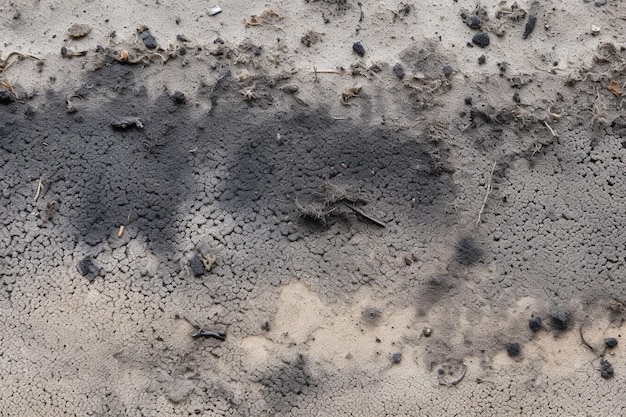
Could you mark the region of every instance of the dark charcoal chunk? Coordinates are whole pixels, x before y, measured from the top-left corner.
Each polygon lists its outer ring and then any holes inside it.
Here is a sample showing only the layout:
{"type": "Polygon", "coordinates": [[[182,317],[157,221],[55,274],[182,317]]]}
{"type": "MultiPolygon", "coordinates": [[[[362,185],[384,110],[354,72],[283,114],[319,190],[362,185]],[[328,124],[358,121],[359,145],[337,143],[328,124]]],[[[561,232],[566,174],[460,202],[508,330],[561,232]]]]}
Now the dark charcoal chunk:
{"type": "Polygon", "coordinates": [[[183,104],[186,102],[186,98],[185,94],[179,91],[175,91],[171,96],[171,97],[176,104],[183,104]]]}
{"type": "Polygon", "coordinates": [[[401,362],[402,358],[402,353],[397,352],[392,355],[392,362],[393,364],[397,364],[401,362]]]}
{"type": "Polygon", "coordinates": [[[262,330],[267,332],[271,330],[271,326],[269,322],[270,321],[266,321],[262,324],[261,328],[262,330]]]}
{"type": "Polygon", "coordinates": [[[606,338],[604,341],[605,346],[608,348],[613,348],[617,346],[618,342],[619,341],[615,338],[611,337],[612,338],[606,338]]]}
{"type": "Polygon", "coordinates": [[[479,65],[482,65],[486,63],[486,57],[484,54],[482,55],[478,58],[478,61],[479,65]]]}
{"type": "Polygon", "coordinates": [[[600,370],[602,378],[607,379],[611,379],[614,375],[614,370],[611,364],[611,363],[606,360],[602,360],[601,362],[601,366],[600,370]]]}
{"type": "Polygon", "coordinates": [[[518,92],[516,92],[513,96],[513,101],[516,103],[520,103],[521,101],[521,100],[520,96],[518,92]]]}
{"type": "Polygon", "coordinates": [[[393,68],[393,72],[399,79],[403,79],[405,76],[405,72],[403,67],[400,63],[396,63],[393,68]]]}
{"type": "Polygon", "coordinates": [[[100,272],[99,268],[95,265],[91,256],[86,256],[80,260],[77,264],[77,268],[80,274],[86,278],[90,282],[94,280],[98,276],[100,272]]]}
{"type": "Polygon", "coordinates": [[[10,103],[14,100],[13,99],[9,91],[4,90],[0,90],[0,104],[4,104],[5,105],[10,103]]]}
{"type": "Polygon", "coordinates": [[[297,93],[299,91],[299,87],[296,85],[286,85],[282,87],[282,90],[284,93],[292,95],[297,93]]]}
{"type": "Polygon", "coordinates": [[[445,66],[444,66],[442,70],[445,77],[448,78],[452,75],[453,71],[453,69],[451,66],[447,65],[445,66]]]}
{"type": "Polygon", "coordinates": [[[481,249],[472,237],[465,237],[460,239],[456,246],[456,253],[455,258],[458,263],[462,265],[472,265],[482,260],[483,253],[481,249]]]}
{"type": "Polygon", "coordinates": [[[542,327],[542,322],[540,318],[538,317],[534,317],[530,319],[528,323],[530,328],[533,332],[535,332],[539,331],[542,327]]]}
{"type": "Polygon", "coordinates": [[[463,20],[463,22],[471,28],[476,30],[481,28],[482,24],[482,22],[480,18],[476,15],[467,16],[464,12],[461,16],[463,20]]]}
{"type": "Polygon", "coordinates": [[[570,317],[569,313],[563,310],[557,310],[551,314],[551,323],[554,328],[558,330],[567,330],[570,324],[570,317]]]}
{"type": "Polygon", "coordinates": [[[201,259],[197,255],[190,259],[189,262],[189,266],[194,276],[197,277],[201,276],[205,274],[206,270],[203,263],[201,259]]]}
{"type": "Polygon", "coordinates": [[[536,16],[532,15],[528,18],[527,24],[526,22],[525,29],[523,35],[523,39],[525,39],[533,32],[536,22],[536,16]]]}
{"type": "Polygon", "coordinates": [[[158,43],[153,35],[152,35],[147,27],[143,27],[140,29],[138,29],[140,39],[148,49],[155,49],[158,47],[158,43]]]}
{"type": "Polygon", "coordinates": [[[468,97],[465,97],[464,101],[466,105],[472,105],[472,103],[473,101],[471,96],[466,96],[468,97]]]}
{"type": "Polygon", "coordinates": [[[521,353],[521,346],[519,343],[515,342],[516,343],[509,343],[505,345],[507,352],[508,356],[511,357],[519,357],[521,353]]]}
{"type": "Polygon", "coordinates": [[[361,43],[359,42],[357,42],[353,44],[352,48],[355,53],[361,57],[363,57],[365,54],[365,49],[361,43]]]}
{"type": "Polygon", "coordinates": [[[475,34],[472,39],[472,42],[477,45],[484,48],[485,47],[489,45],[490,41],[489,35],[487,33],[482,32],[475,34]]]}

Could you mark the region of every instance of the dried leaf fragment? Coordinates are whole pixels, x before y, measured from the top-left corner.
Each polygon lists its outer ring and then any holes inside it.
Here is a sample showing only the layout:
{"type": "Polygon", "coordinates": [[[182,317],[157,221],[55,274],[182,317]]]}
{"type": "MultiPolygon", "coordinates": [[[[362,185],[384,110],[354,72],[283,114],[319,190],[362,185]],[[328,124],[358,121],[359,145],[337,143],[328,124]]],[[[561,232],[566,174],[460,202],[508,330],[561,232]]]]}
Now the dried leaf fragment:
{"type": "Polygon", "coordinates": [[[254,26],[261,26],[266,24],[273,25],[285,17],[281,15],[270,9],[266,9],[259,15],[253,15],[248,18],[244,18],[244,24],[249,27],[254,26]]]}
{"type": "Polygon", "coordinates": [[[615,94],[618,97],[622,95],[622,87],[618,81],[611,79],[608,86],[608,90],[615,94]]]}

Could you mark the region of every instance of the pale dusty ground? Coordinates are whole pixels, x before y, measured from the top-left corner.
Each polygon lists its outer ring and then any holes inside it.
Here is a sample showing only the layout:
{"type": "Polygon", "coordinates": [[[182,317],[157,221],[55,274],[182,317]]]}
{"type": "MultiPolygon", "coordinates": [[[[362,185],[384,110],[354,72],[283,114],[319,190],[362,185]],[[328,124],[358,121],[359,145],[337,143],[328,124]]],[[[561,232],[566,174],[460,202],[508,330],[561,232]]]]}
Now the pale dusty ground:
{"type": "MultiPolygon", "coordinates": [[[[404,255],[416,248],[417,258],[395,283],[358,284],[344,293],[325,290],[324,281],[333,278],[306,271],[281,278],[280,285],[261,283],[236,310],[181,288],[164,296],[132,284],[122,271],[90,283],[76,273],[76,254],[57,255],[55,266],[0,273],[13,290],[2,294],[0,315],[6,328],[0,339],[0,415],[442,415],[626,415],[626,355],[624,351],[624,247],[620,240],[611,285],[595,283],[593,267],[586,282],[563,279],[555,265],[559,258],[573,264],[589,247],[569,246],[558,230],[586,233],[582,225],[598,220],[598,228],[620,230],[623,222],[609,223],[575,212],[580,222],[548,233],[544,251],[508,254],[503,243],[490,258],[470,267],[456,265],[454,246],[468,232],[483,242],[516,240],[506,232],[518,224],[526,241],[544,233],[545,222],[532,229],[533,214],[515,216],[536,202],[509,207],[510,221],[499,216],[498,205],[521,188],[541,198],[541,190],[557,190],[540,206],[565,211],[556,201],[574,201],[569,210],[605,201],[606,212],[619,217],[623,182],[609,192],[562,193],[562,179],[550,179],[558,158],[550,154],[536,166],[510,162],[511,179],[486,200],[483,223],[475,225],[489,182],[492,160],[516,154],[516,147],[508,144],[496,152],[461,145],[467,127],[459,122],[466,95],[495,108],[515,107],[510,97],[518,90],[523,98],[515,119],[531,120],[515,140],[521,150],[550,149],[557,134],[563,147],[581,137],[620,138],[614,122],[623,111],[623,97],[606,90],[608,78],[624,85],[626,3],[608,0],[604,5],[571,0],[543,4],[520,1],[518,5],[538,17],[534,33],[522,40],[525,20],[494,19],[498,10],[507,10],[511,2],[481,2],[493,23],[489,48],[467,47],[475,32],[461,22],[460,10],[473,11],[477,4],[469,1],[413,3],[407,16],[399,16],[400,2],[363,2],[363,22],[359,22],[360,7],[354,2],[297,1],[253,2],[239,0],[220,4],[224,12],[209,17],[210,1],[124,3],[66,0],[5,2],[0,7],[0,58],[15,50],[42,59],[43,67],[26,58],[2,73],[20,91],[33,93],[32,105],[36,110],[49,90],[70,97],[101,64],[94,50],[99,44],[117,54],[125,49],[137,57],[145,52],[136,37],[137,27],[147,25],[165,50],[183,33],[189,53],[162,64],[158,58],[135,68],[151,100],[176,90],[188,96],[191,121],[196,124],[215,103],[198,91],[217,82],[222,61],[216,61],[214,38],[221,37],[236,52],[247,42],[263,46],[263,55],[251,62],[235,62],[244,52],[227,62],[240,85],[224,102],[239,107],[247,89],[262,96],[270,90],[264,83],[284,77],[299,87],[298,99],[313,109],[326,109],[331,117],[374,127],[384,125],[413,137],[449,140],[454,185],[460,193],[442,209],[456,220],[446,230],[423,224],[402,231],[402,215],[393,233],[411,244],[392,252],[395,240],[368,229],[341,242],[342,255],[382,275],[405,268],[404,255]],[[226,342],[192,340],[192,328],[175,314],[230,326],[226,342]],[[449,275],[461,280],[460,290],[432,301],[413,298],[429,278],[449,275]],[[363,68],[382,62],[382,71],[353,76],[336,70],[359,62],[351,44],[359,39],[366,49],[363,68]],[[613,379],[601,379],[599,355],[604,337],[618,337],[619,347],[605,354],[616,370],[613,379]],[[571,313],[571,327],[563,333],[550,328],[549,312],[562,307],[571,313]],[[261,26],[246,26],[243,21],[270,8],[283,18],[261,26]],[[87,37],[67,42],[67,29],[74,23],[86,23],[93,29],[87,37]],[[391,67],[402,60],[415,62],[402,85],[392,74],[391,67]],[[598,65],[599,45],[608,42],[618,47],[604,68],[598,65]],[[323,34],[320,42],[307,48],[299,40],[307,28],[323,34]],[[339,101],[342,90],[359,85],[363,92],[346,106],[339,101]],[[533,336],[526,322],[535,314],[544,318],[544,329],[533,336]],[[503,346],[513,340],[522,343],[522,356],[510,359],[503,346]],[[64,60],[59,53],[62,47],[88,51],[87,56],[64,60]],[[514,91],[506,77],[533,78],[532,83],[514,91]],[[533,284],[516,286],[520,277],[509,270],[525,270],[533,284]],[[436,70],[446,65],[454,67],[449,83],[436,70]],[[437,369],[460,363],[451,375],[438,376],[437,369]],[[499,62],[508,62],[505,78],[500,76],[499,62]],[[392,354],[402,352],[401,363],[392,364],[392,354]],[[581,78],[573,87],[565,87],[566,79],[581,78]],[[421,333],[427,325],[434,329],[429,339],[421,333]],[[484,52],[488,62],[481,67],[476,60],[484,52]],[[466,367],[464,378],[456,385],[457,372],[466,367]],[[595,352],[581,341],[580,327],[595,352]],[[267,332],[259,327],[266,319],[272,323],[267,332]],[[374,307],[381,317],[366,319],[374,307]],[[564,103],[556,103],[557,92],[567,97],[564,103]],[[550,247],[564,247],[563,252],[550,253],[550,247]],[[506,270],[515,283],[503,279],[506,270]],[[536,270],[549,272],[537,279],[536,270]],[[592,24],[601,30],[593,37],[592,24]]],[[[298,103],[282,95],[258,111],[260,122],[293,110],[298,103]]],[[[149,274],[158,275],[160,259],[139,242],[134,247],[149,274]]],[[[113,101],[114,90],[85,104],[97,108],[113,101]]],[[[601,159],[622,158],[600,139],[601,159]]],[[[27,220],[28,234],[37,236],[35,204],[27,220]]],[[[296,244],[282,248],[298,262],[305,252],[296,244]]],[[[188,253],[198,242],[179,243],[188,253]]],[[[11,231],[4,256],[18,233],[11,231]]],[[[14,191],[3,191],[3,199],[12,200],[14,191]]],[[[8,202],[1,209],[14,212],[8,202]]],[[[276,259],[268,249],[268,263],[276,259]]]]}

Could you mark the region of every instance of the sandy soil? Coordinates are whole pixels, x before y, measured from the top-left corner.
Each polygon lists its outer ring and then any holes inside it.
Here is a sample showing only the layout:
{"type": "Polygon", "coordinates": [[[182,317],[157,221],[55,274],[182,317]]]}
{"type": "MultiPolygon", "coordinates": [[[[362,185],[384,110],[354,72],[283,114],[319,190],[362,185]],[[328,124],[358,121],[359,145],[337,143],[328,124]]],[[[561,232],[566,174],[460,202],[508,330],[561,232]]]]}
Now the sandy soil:
{"type": "Polygon", "coordinates": [[[223,415],[252,416],[626,415],[625,284],[626,118],[624,114],[626,5],[622,0],[533,2],[365,2],[326,0],[219,3],[221,14],[209,13],[215,2],[183,1],[172,6],[158,1],[133,4],[52,0],[0,4],[0,203],[0,316],[5,327],[0,336],[0,415],[223,415]],[[198,336],[198,326],[226,337],[198,336]]]}

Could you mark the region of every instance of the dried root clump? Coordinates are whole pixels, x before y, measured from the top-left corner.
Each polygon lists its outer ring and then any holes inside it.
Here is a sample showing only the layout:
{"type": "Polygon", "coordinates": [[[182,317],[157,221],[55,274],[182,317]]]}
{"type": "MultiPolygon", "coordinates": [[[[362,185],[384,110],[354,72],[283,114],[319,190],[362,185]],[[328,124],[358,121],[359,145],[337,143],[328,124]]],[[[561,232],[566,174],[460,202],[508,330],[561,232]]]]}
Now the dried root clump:
{"type": "Polygon", "coordinates": [[[240,91],[240,94],[243,95],[245,101],[251,102],[252,101],[258,100],[261,96],[257,94],[254,90],[256,86],[257,85],[251,85],[253,86],[244,89],[240,91]]]}
{"type": "Polygon", "coordinates": [[[361,198],[359,193],[348,186],[325,182],[312,194],[312,201],[306,204],[302,204],[296,200],[296,206],[299,212],[299,216],[302,218],[326,224],[329,217],[334,216],[343,216],[348,212],[346,204],[351,205],[357,203],[366,204],[365,200],[361,198]]]}
{"type": "Polygon", "coordinates": [[[354,86],[346,89],[341,93],[341,103],[344,105],[349,106],[351,105],[350,101],[351,99],[360,95],[362,88],[361,86],[354,86]]]}
{"type": "Polygon", "coordinates": [[[324,35],[324,33],[320,33],[315,31],[312,29],[308,29],[308,30],[304,32],[303,36],[301,38],[301,43],[306,46],[309,47],[321,41],[324,35]]]}

